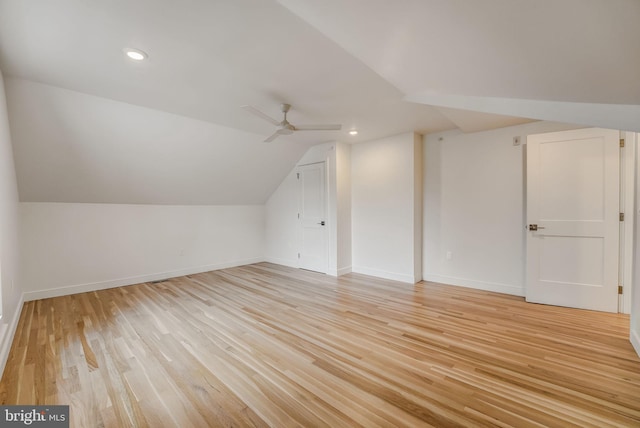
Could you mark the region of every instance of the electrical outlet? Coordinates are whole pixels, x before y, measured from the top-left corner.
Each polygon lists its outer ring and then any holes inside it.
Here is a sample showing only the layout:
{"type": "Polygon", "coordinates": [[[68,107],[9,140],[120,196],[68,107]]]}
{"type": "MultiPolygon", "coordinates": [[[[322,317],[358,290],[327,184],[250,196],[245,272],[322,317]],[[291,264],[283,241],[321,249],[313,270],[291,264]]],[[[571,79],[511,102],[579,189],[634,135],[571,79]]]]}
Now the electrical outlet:
{"type": "Polygon", "coordinates": [[[516,136],[514,137],[513,138],[513,145],[515,146],[519,146],[521,142],[520,136],[516,136]]]}

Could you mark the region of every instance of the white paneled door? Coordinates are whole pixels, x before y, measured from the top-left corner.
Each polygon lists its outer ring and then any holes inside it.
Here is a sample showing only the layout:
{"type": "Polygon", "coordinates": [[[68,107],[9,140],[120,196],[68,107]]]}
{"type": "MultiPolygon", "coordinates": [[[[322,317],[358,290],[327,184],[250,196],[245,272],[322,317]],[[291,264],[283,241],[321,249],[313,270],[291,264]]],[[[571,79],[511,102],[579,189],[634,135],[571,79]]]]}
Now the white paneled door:
{"type": "Polygon", "coordinates": [[[298,176],[300,188],[300,207],[299,207],[301,242],[299,257],[299,267],[318,272],[326,273],[328,265],[327,231],[326,222],[326,196],[325,163],[321,162],[298,167],[298,176]]]}
{"type": "Polygon", "coordinates": [[[618,311],[619,203],[619,132],[605,129],[582,129],[553,133],[532,135],[527,138],[527,251],[526,300],[531,302],[611,312],[618,311]]]}

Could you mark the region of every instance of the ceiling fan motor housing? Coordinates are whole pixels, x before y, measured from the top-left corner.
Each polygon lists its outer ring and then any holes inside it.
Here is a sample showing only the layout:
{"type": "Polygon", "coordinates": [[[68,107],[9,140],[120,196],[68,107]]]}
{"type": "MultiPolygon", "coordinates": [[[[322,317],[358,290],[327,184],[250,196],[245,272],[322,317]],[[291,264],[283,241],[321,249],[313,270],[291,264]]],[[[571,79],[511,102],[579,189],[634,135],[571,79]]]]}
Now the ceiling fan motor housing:
{"type": "Polygon", "coordinates": [[[293,133],[296,129],[295,127],[285,120],[281,123],[279,128],[280,128],[278,132],[283,135],[288,135],[293,133]]]}
{"type": "Polygon", "coordinates": [[[336,130],[340,130],[342,126],[337,124],[333,125],[329,125],[325,124],[321,125],[303,125],[296,127],[287,121],[287,113],[290,109],[292,105],[285,103],[281,103],[281,110],[283,113],[283,120],[280,122],[252,106],[248,105],[242,106],[245,110],[277,126],[275,133],[268,137],[264,142],[271,142],[280,135],[288,135],[300,130],[307,131],[336,130]]]}

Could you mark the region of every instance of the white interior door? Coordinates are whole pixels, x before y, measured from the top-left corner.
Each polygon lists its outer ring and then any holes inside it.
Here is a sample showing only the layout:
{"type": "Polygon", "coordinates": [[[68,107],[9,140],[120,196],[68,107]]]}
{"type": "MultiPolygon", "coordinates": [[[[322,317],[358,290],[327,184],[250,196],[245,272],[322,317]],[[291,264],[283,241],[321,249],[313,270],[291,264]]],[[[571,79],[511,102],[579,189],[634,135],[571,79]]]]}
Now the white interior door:
{"type": "Polygon", "coordinates": [[[526,300],[531,302],[612,312],[618,311],[619,197],[619,132],[605,129],[582,129],[553,133],[532,135],[527,138],[527,250],[526,300]]]}
{"type": "Polygon", "coordinates": [[[326,216],[326,195],[325,162],[300,166],[298,170],[298,176],[300,187],[300,212],[301,246],[299,256],[299,264],[301,268],[323,273],[327,273],[328,259],[326,216]]]}

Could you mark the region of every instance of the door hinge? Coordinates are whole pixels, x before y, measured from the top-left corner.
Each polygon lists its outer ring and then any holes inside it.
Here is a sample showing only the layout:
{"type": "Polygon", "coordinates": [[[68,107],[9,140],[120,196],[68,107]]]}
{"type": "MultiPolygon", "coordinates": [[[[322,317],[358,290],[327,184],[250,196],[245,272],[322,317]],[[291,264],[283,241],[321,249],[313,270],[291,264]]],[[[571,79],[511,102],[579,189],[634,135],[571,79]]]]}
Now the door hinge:
{"type": "Polygon", "coordinates": [[[621,139],[619,140],[620,144],[620,147],[623,148],[625,147],[625,139],[621,139]]]}
{"type": "Polygon", "coordinates": [[[619,220],[620,222],[624,221],[624,213],[619,213],[619,220]]]}
{"type": "Polygon", "coordinates": [[[300,173],[296,173],[298,181],[300,178],[300,173]]]}
{"type": "Polygon", "coordinates": [[[297,216],[298,219],[300,219],[300,213],[298,213],[297,216]]]}
{"type": "Polygon", "coordinates": [[[300,257],[300,253],[298,253],[298,260],[300,257]]]}
{"type": "Polygon", "coordinates": [[[624,286],[620,285],[618,287],[618,294],[621,295],[623,294],[623,287],[624,286]]]}

